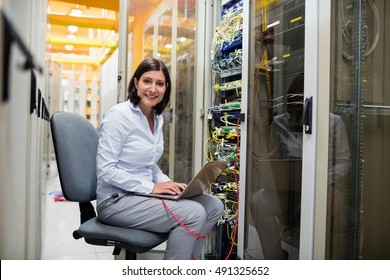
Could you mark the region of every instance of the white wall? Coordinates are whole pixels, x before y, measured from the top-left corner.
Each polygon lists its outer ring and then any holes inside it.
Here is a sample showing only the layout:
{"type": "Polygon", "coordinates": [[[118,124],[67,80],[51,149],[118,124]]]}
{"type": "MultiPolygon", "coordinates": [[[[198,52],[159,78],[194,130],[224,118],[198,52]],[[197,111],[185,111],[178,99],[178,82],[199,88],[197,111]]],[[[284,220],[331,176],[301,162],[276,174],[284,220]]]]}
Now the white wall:
{"type": "Polygon", "coordinates": [[[101,121],[105,113],[110,108],[117,103],[117,95],[118,81],[117,83],[118,75],[118,48],[105,63],[101,69],[101,84],[100,115],[100,121],[101,121]]]}

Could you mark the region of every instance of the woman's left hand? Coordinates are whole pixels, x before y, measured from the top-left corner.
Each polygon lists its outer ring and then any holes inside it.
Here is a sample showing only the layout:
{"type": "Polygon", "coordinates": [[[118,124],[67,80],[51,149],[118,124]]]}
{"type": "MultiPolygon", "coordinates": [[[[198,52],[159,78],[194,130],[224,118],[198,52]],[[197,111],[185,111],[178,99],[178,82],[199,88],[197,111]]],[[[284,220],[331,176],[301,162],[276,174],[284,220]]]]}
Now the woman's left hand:
{"type": "Polygon", "coordinates": [[[168,182],[155,183],[153,189],[152,193],[160,194],[164,194],[177,195],[181,193],[187,186],[186,184],[182,183],[172,182],[168,181],[168,182]]]}

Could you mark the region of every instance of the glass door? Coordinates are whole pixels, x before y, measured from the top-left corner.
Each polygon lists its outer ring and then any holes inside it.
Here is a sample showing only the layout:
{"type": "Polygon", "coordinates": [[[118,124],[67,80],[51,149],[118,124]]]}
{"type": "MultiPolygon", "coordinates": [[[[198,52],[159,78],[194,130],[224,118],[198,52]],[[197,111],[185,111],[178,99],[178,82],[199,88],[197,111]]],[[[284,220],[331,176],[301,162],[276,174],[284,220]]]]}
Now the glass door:
{"type": "Polygon", "coordinates": [[[175,124],[174,175],[175,180],[181,182],[188,182],[192,177],[194,168],[193,161],[194,122],[195,86],[195,63],[196,51],[195,47],[196,13],[196,0],[178,0],[177,23],[177,35],[175,39],[176,43],[176,84],[175,107],[175,116],[174,120],[175,124]]]}
{"type": "Polygon", "coordinates": [[[165,0],[156,9],[145,25],[143,53],[145,57],[154,57],[163,61],[166,65],[171,75],[172,88],[170,104],[163,113],[164,119],[164,153],[159,164],[164,173],[169,175],[173,180],[183,182],[189,182],[193,175],[193,132],[194,120],[193,115],[195,99],[195,51],[196,13],[196,0],[165,0]]]}
{"type": "Polygon", "coordinates": [[[172,156],[170,151],[173,151],[172,147],[173,141],[174,129],[172,119],[173,110],[172,105],[174,97],[176,93],[174,84],[175,78],[175,65],[172,64],[172,32],[173,28],[172,24],[173,20],[172,13],[172,7],[168,7],[162,14],[158,15],[157,20],[157,33],[153,35],[157,37],[157,50],[156,57],[164,62],[168,69],[171,75],[172,86],[171,98],[170,105],[167,106],[163,113],[164,119],[164,126],[163,130],[164,138],[164,152],[158,164],[165,174],[169,174],[172,179],[173,164],[174,161],[170,160],[172,156]]]}
{"type": "Polygon", "coordinates": [[[345,0],[341,1],[332,1],[331,10],[332,33],[331,78],[330,113],[333,124],[329,134],[334,134],[333,143],[329,141],[329,147],[335,147],[330,153],[335,155],[334,159],[329,158],[329,163],[328,182],[328,205],[326,249],[326,258],[333,259],[390,259],[390,242],[387,237],[390,227],[390,207],[388,201],[390,197],[390,175],[387,167],[390,162],[390,91],[389,75],[390,71],[390,57],[388,53],[390,33],[390,24],[389,19],[390,7],[388,2],[383,0],[345,0]],[[339,144],[338,137],[346,137],[344,144],[339,144]],[[338,159],[336,155],[343,156],[338,159]]]}
{"type": "Polygon", "coordinates": [[[248,96],[248,126],[246,204],[245,209],[246,214],[243,259],[298,259],[300,247],[301,194],[302,172],[304,85],[305,8],[305,1],[299,0],[285,0],[283,1],[255,1],[251,17],[251,27],[250,31],[251,49],[249,61],[249,69],[254,69],[250,75],[250,82],[248,96]]]}
{"type": "Polygon", "coordinates": [[[383,0],[303,1],[288,0],[284,1],[262,1],[256,6],[251,17],[251,56],[253,83],[249,88],[248,164],[245,227],[244,259],[390,259],[387,235],[390,225],[390,209],[387,201],[390,197],[389,176],[386,167],[390,160],[389,146],[390,130],[390,103],[388,73],[389,58],[388,51],[390,26],[386,16],[390,11],[390,6],[383,0]],[[309,94],[312,98],[312,134],[307,134],[301,117],[309,94]]]}
{"type": "Polygon", "coordinates": [[[143,50],[144,50],[143,54],[143,58],[149,58],[153,57],[153,47],[154,43],[153,39],[154,35],[154,25],[147,25],[144,32],[144,42],[143,50]]]}

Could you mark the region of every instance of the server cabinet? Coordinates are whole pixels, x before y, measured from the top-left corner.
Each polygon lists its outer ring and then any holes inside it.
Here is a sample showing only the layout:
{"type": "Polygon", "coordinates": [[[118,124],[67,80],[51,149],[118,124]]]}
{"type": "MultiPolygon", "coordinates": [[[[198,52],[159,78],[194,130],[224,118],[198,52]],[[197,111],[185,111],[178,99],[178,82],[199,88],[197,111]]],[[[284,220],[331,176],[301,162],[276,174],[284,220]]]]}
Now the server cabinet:
{"type": "Polygon", "coordinates": [[[305,1],[252,1],[250,9],[250,31],[248,35],[250,43],[249,58],[249,84],[247,96],[248,102],[248,128],[246,190],[246,196],[239,199],[245,201],[244,216],[240,215],[241,219],[245,218],[243,230],[243,243],[242,259],[298,259],[300,244],[302,176],[303,131],[304,87],[305,19],[305,1]]]}
{"type": "MultiPolygon", "coordinates": [[[[339,220],[327,216],[325,258],[362,259],[390,259],[389,249],[390,243],[386,237],[390,224],[389,207],[387,201],[390,196],[388,184],[389,176],[385,170],[390,158],[388,140],[390,131],[389,122],[389,84],[386,78],[389,71],[389,56],[387,51],[390,34],[390,24],[389,20],[390,8],[386,1],[373,0],[331,1],[331,39],[330,82],[332,86],[330,90],[330,114],[341,116],[345,126],[345,131],[349,140],[350,164],[343,182],[335,178],[332,183],[332,187],[340,191],[343,196],[343,209],[333,209],[343,214],[343,219],[339,220]]],[[[336,201],[337,196],[329,196],[328,203],[336,201]]],[[[337,133],[336,128],[328,133],[337,133]]]]}
{"type": "Polygon", "coordinates": [[[245,190],[245,196],[240,196],[240,204],[246,204],[240,210],[241,223],[238,256],[247,259],[388,259],[388,242],[385,237],[389,223],[389,212],[385,202],[389,195],[384,167],[388,160],[388,145],[384,144],[388,136],[388,83],[384,77],[388,71],[386,47],[389,41],[389,6],[383,1],[360,0],[342,1],[303,1],[297,0],[271,1],[252,1],[248,2],[249,26],[248,36],[243,39],[249,41],[248,60],[249,82],[247,92],[243,89],[243,98],[247,99],[248,138],[246,144],[247,148],[246,159],[247,164],[246,175],[241,169],[240,176],[246,176],[246,185],[240,185],[240,190],[245,190]]]}

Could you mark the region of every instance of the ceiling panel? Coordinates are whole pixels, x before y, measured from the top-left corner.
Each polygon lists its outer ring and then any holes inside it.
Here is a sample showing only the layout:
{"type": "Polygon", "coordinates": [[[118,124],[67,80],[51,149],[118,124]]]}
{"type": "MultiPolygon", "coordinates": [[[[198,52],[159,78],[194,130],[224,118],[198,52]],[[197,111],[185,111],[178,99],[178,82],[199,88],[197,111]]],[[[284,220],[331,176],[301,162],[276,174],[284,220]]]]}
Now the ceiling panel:
{"type": "MultiPolygon", "coordinates": [[[[74,69],[77,65],[85,63],[93,69],[98,69],[101,63],[105,61],[110,54],[116,49],[118,42],[119,10],[119,0],[52,0],[48,0],[48,32],[47,37],[48,47],[48,51],[51,60],[63,64],[65,68],[74,69]],[[79,26],[76,32],[70,32],[68,29],[69,25],[79,26]],[[68,51],[65,47],[67,45],[72,45],[73,49],[68,51]],[[72,9],[78,10],[79,15],[73,15],[72,9]],[[66,37],[70,34],[74,35],[76,39],[70,39],[66,37]]],[[[161,0],[130,0],[130,17],[135,17],[138,15],[150,14],[161,2],[161,0]]]]}

